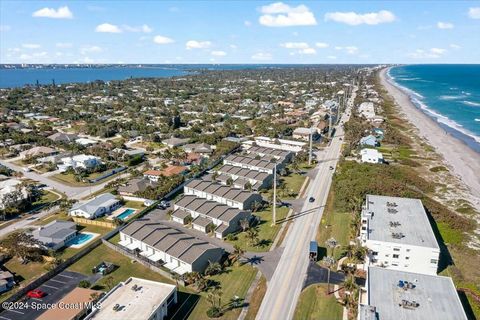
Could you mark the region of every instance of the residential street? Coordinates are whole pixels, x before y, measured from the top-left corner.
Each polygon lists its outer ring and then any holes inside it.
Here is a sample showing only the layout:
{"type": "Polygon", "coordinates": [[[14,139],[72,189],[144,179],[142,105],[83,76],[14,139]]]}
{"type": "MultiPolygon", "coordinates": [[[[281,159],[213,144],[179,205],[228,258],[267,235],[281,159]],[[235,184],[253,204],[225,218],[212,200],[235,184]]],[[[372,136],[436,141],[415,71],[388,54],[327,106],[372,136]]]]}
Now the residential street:
{"type": "MultiPolygon", "coordinates": [[[[293,319],[295,308],[306,277],[309,261],[308,251],[310,241],[314,240],[319,226],[332,180],[333,170],[328,169],[331,166],[335,167],[340,155],[342,142],[340,138],[344,135],[343,127],[339,125],[329,147],[322,151],[317,152],[317,158],[320,162],[317,166],[317,174],[309,186],[306,199],[315,198],[314,202],[305,201],[301,212],[297,213],[284,241],[285,248],[272,278],[268,283],[267,290],[256,318],[260,320],[279,319],[293,319]]],[[[354,99],[355,92],[348,102],[347,111],[341,116],[341,121],[347,121],[354,99]]]]}

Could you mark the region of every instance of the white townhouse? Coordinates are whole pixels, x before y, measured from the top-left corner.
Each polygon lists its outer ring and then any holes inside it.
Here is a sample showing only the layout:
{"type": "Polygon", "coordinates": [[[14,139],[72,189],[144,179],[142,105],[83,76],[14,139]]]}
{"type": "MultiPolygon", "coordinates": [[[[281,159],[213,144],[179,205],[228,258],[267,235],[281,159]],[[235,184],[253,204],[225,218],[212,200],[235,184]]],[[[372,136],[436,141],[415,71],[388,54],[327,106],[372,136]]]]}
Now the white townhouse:
{"type": "Polygon", "coordinates": [[[400,270],[424,274],[436,275],[440,253],[440,249],[434,234],[427,215],[421,201],[416,199],[371,195],[367,195],[365,204],[362,209],[360,238],[362,245],[369,249],[367,257],[369,265],[380,266],[390,269],[400,270]]]}
{"type": "Polygon", "coordinates": [[[363,163],[369,163],[376,164],[383,163],[383,154],[381,153],[377,150],[375,149],[365,148],[360,151],[361,161],[363,163]]]}
{"type": "Polygon", "coordinates": [[[69,157],[65,157],[61,159],[62,164],[58,164],[57,166],[60,172],[64,172],[71,168],[75,169],[78,168],[86,169],[93,168],[98,165],[102,164],[100,158],[95,156],[89,155],[82,154],[69,157]]]}

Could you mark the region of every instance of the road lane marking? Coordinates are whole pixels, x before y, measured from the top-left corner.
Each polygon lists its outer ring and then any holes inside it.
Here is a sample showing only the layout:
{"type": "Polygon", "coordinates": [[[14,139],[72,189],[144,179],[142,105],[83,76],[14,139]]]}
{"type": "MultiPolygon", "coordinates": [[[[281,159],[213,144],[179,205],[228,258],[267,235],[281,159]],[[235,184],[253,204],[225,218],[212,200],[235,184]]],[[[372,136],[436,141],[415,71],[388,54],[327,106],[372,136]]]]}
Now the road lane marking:
{"type": "Polygon", "coordinates": [[[7,311],[16,313],[24,315],[23,314],[25,313],[23,312],[11,309],[8,309],[7,311]]]}
{"type": "Polygon", "coordinates": [[[64,284],[66,284],[66,282],[54,279],[50,279],[50,281],[56,282],[64,284]]]}
{"type": "Polygon", "coordinates": [[[57,276],[66,277],[64,278],[74,279],[74,277],[62,274],[58,274],[57,276]]]}

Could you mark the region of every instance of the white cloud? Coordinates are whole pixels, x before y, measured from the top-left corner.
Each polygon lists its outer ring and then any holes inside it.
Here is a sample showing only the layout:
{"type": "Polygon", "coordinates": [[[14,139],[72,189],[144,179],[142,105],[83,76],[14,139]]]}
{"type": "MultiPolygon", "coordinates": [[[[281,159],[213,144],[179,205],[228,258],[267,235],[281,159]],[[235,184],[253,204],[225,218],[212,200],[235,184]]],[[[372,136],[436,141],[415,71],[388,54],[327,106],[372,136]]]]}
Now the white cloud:
{"type": "Polygon", "coordinates": [[[438,22],[437,24],[437,28],[442,29],[453,29],[454,27],[455,26],[451,23],[445,22],[438,22]]]}
{"type": "Polygon", "coordinates": [[[26,44],[22,44],[23,49],[24,48],[31,49],[37,49],[41,47],[39,44],[35,44],[27,43],[26,44]]]}
{"type": "Polygon", "coordinates": [[[287,42],[285,43],[281,43],[280,46],[285,48],[292,49],[304,49],[309,48],[309,45],[307,43],[303,42],[287,42]]]}
{"type": "Polygon", "coordinates": [[[340,50],[344,51],[349,54],[355,54],[357,53],[359,49],[355,46],[344,46],[346,47],[339,46],[335,46],[335,50],[340,50]]]}
{"type": "Polygon", "coordinates": [[[281,2],[277,2],[266,6],[262,6],[260,11],[264,14],[259,17],[259,23],[265,26],[272,27],[304,26],[315,25],[317,24],[314,14],[310,11],[308,7],[304,5],[300,5],[296,7],[292,7],[288,5],[281,2]]]}
{"type": "Polygon", "coordinates": [[[471,7],[468,12],[468,16],[473,19],[480,19],[480,7],[471,7]]]}
{"type": "Polygon", "coordinates": [[[315,46],[319,48],[325,48],[329,47],[329,44],[328,43],[318,42],[314,44],[316,45],[315,46]]]}
{"type": "Polygon", "coordinates": [[[245,22],[244,20],[244,24],[246,27],[250,27],[252,25],[251,21],[246,20],[245,22]]]}
{"type": "Polygon", "coordinates": [[[69,48],[73,47],[73,44],[72,43],[68,43],[58,42],[57,44],[56,42],[56,47],[59,48],[69,48]]]}
{"type": "Polygon", "coordinates": [[[448,51],[446,49],[438,48],[431,48],[427,50],[422,49],[418,49],[413,52],[408,54],[409,57],[415,59],[427,59],[431,58],[435,59],[440,57],[448,51]]]}
{"type": "Polygon", "coordinates": [[[6,32],[11,30],[11,26],[7,25],[0,25],[0,32],[6,32]]]}
{"type": "Polygon", "coordinates": [[[97,46],[85,46],[81,48],[80,53],[83,55],[85,55],[89,53],[98,53],[103,51],[103,49],[101,47],[97,46]]]}
{"type": "Polygon", "coordinates": [[[53,8],[50,8],[46,7],[36,11],[31,15],[34,17],[54,18],[56,19],[71,19],[73,18],[73,14],[66,5],[63,7],[59,7],[57,10],[53,8]]]}
{"type": "Polygon", "coordinates": [[[19,58],[19,59],[23,60],[27,60],[31,58],[30,55],[25,54],[21,54],[19,58]]]}
{"type": "Polygon", "coordinates": [[[211,42],[209,41],[202,41],[190,40],[186,42],[186,49],[190,50],[193,49],[205,49],[210,47],[211,46],[211,42]]]}
{"type": "Polygon", "coordinates": [[[256,60],[264,61],[268,60],[272,60],[272,55],[269,53],[262,52],[258,52],[251,56],[251,59],[256,60]]]}
{"type": "Polygon", "coordinates": [[[170,38],[165,36],[158,35],[154,37],[153,40],[154,43],[163,45],[165,44],[169,44],[174,42],[174,40],[170,38]]]}
{"type": "Polygon", "coordinates": [[[333,21],[343,23],[350,25],[355,26],[363,24],[371,25],[375,25],[383,23],[387,23],[395,21],[396,17],[392,12],[386,10],[382,10],[378,12],[373,12],[364,14],[360,14],[353,12],[331,12],[325,14],[325,21],[333,21]]]}
{"type": "Polygon", "coordinates": [[[95,60],[88,57],[84,57],[83,62],[89,64],[94,63],[95,61],[95,60]]]}
{"type": "Polygon", "coordinates": [[[329,55],[328,57],[327,55],[327,58],[333,60],[337,59],[337,57],[333,55],[329,55]]]}
{"type": "Polygon", "coordinates": [[[141,25],[143,26],[134,26],[124,25],[123,28],[125,31],[132,32],[137,32],[150,33],[154,30],[152,28],[145,24],[141,25]]]}
{"type": "Polygon", "coordinates": [[[212,55],[222,57],[220,56],[225,56],[228,54],[224,51],[211,51],[211,53],[212,55]]]}
{"type": "Polygon", "coordinates": [[[461,46],[456,44],[450,44],[450,46],[449,44],[450,48],[455,49],[461,49],[461,46]]]}
{"type": "Polygon", "coordinates": [[[104,23],[99,25],[95,28],[95,32],[106,33],[120,33],[123,31],[116,25],[115,25],[107,23],[104,23]]]}
{"type": "Polygon", "coordinates": [[[233,44],[230,44],[229,46],[230,48],[235,50],[236,49],[238,48],[237,45],[233,44]]]}
{"type": "Polygon", "coordinates": [[[313,48],[306,48],[301,50],[297,53],[309,55],[316,54],[316,50],[313,48]]]}

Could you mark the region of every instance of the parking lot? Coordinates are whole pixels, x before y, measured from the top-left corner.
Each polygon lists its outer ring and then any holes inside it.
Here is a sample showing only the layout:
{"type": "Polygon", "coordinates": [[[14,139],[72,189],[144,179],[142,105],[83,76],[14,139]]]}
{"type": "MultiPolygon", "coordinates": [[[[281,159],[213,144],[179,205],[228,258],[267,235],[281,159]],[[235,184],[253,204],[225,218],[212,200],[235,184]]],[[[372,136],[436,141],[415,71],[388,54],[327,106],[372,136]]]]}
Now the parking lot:
{"type": "Polygon", "coordinates": [[[40,290],[46,293],[47,295],[39,299],[26,297],[21,301],[26,303],[24,304],[20,303],[14,308],[0,312],[0,320],[28,320],[35,319],[47,309],[37,308],[42,304],[53,304],[57,302],[76,287],[81,280],[89,280],[88,277],[82,274],[68,271],[64,271],[44,283],[36,289],[40,290]],[[37,307],[32,308],[33,304],[37,307]]]}

